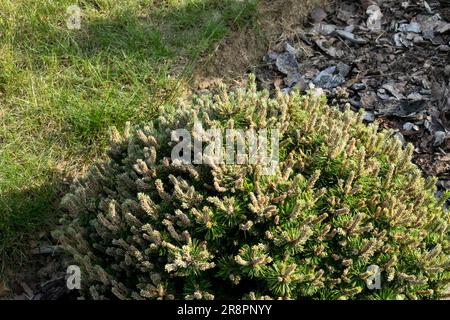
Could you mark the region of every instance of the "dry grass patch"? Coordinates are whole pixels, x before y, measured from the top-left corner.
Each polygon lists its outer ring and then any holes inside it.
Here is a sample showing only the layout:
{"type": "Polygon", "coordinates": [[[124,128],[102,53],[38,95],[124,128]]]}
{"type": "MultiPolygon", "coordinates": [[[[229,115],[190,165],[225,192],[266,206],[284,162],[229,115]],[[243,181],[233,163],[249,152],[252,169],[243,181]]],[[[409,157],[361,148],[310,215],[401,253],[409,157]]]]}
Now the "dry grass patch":
{"type": "Polygon", "coordinates": [[[256,19],[250,23],[244,28],[234,30],[227,35],[223,40],[219,42],[211,53],[202,57],[194,71],[194,86],[203,89],[213,86],[222,80],[239,80],[248,70],[252,70],[261,63],[261,59],[267,51],[270,48],[293,33],[307,21],[310,11],[317,7],[325,5],[330,0],[261,0],[256,7],[256,19]]]}

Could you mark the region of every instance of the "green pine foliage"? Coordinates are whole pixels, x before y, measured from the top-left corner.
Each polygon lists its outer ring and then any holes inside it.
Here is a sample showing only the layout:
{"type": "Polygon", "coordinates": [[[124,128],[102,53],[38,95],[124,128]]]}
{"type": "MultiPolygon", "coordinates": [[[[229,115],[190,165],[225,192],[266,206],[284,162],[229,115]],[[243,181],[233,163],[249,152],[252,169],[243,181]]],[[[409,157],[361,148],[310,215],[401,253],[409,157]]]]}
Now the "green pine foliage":
{"type": "Polygon", "coordinates": [[[181,103],[143,128],[128,128],[123,136],[113,129],[108,161],[94,165],[86,176],[75,183],[71,193],[63,197],[62,206],[67,211],[62,228],[54,232],[82,269],[82,283],[85,296],[96,299],[434,299],[446,296],[450,275],[449,216],[441,209],[445,197],[438,201],[434,197],[435,178],[424,179],[416,166],[411,163],[412,145],[404,149],[390,131],[379,131],[376,124],[363,125],[363,113],[341,112],[327,106],[325,99],[310,93],[303,96],[296,92],[289,95],[279,93],[272,99],[267,92],[258,92],[253,79],[247,88],[229,92],[223,86],[219,95],[198,97],[188,104],[181,103]],[[188,164],[171,161],[171,130],[182,128],[194,131],[194,120],[202,122],[204,128],[280,129],[280,163],[274,175],[263,175],[259,164],[234,165],[188,164]],[[374,275],[367,270],[371,264],[381,267],[381,290],[369,290],[365,280],[374,275]]]}

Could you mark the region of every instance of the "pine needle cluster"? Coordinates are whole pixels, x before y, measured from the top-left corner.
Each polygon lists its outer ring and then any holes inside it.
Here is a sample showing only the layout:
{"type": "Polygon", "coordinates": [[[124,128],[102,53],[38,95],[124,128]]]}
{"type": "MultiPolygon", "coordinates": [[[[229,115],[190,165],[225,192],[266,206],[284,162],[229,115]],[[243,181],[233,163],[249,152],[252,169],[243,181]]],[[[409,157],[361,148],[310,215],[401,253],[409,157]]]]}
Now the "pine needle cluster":
{"type": "Polygon", "coordinates": [[[435,178],[424,179],[419,170],[411,161],[413,146],[403,147],[390,131],[380,131],[376,124],[363,124],[363,113],[341,112],[328,106],[324,98],[311,94],[302,95],[297,92],[270,97],[268,92],[257,90],[253,80],[248,87],[231,92],[222,86],[220,95],[196,97],[191,103],[179,103],[173,112],[167,112],[144,127],[127,128],[122,135],[113,129],[108,161],[95,164],[86,176],[76,182],[61,203],[66,213],[61,228],[54,233],[82,269],[84,294],[95,299],[434,299],[445,297],[450,277],[449,215],[441,209],[446,197],[435,200],[435,178]],[[186,128],[194,133],[194,124],[199,120],[205,128],[278,129],[280,133],[280,163],[274,175],[263,175],[259,164],[189,164],[171,161],[172,129],[186,128]],[[381,290],[369,290],[365,281],[373,275],[369,270],[370,265],[378,265],[381,271],[381,290]]]}

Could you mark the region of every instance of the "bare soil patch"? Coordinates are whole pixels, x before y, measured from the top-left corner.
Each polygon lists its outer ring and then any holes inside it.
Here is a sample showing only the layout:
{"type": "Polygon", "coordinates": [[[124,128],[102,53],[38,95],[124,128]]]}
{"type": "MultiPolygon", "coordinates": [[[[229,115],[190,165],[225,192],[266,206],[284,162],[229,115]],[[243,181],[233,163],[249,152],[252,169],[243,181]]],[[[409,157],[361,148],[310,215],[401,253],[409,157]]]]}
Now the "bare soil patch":
{"type": "Polygon", "coordinates": [[[268,50],[293,34],[298,26],[302,26],[307,20],[311,10],[328,2],[327,0],[307,0],[303,1],[293,0],[264,0],[258,5],[256,24],[244,29],[234,30],[220,42],[212,53],[201,58],[195,67],[193,79],[194,88],[203,89],[207,89],[212,87],[221,81],[229,82],[232,81],[239,81],[249,71],[253,71],[262,64],[261,58],[268,50]]]}

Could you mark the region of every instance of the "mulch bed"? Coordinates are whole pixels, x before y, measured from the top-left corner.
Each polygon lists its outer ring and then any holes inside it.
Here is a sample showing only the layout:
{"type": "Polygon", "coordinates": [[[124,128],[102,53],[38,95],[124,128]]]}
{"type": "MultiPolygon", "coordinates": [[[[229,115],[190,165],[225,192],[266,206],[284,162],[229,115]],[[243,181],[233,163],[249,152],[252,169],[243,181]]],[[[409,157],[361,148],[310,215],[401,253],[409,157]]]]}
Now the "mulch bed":
{"type": "Polygon", "coordinates": [[[299,27],[288,37],[273,47],[264,58],[265,64],[257,70],[257,78],[261,87],[272,90],[277,87],[286,93],[294,89],[307,90],[311,85],[322,88],[325,92],[330,104],[342,108],[348,103],[353,110],[366,109],[365,120],[369,122],[378,121],[382,127],[394,129],[398,137],[403,143],[410,142],[415,146],[414,162],[428,175],[439,176],[439,190],[450,189],[450,1],[400,1],[390,0],[364,1],[335,1],[327,7],[315,8],[308,23],[299,27]]]}

